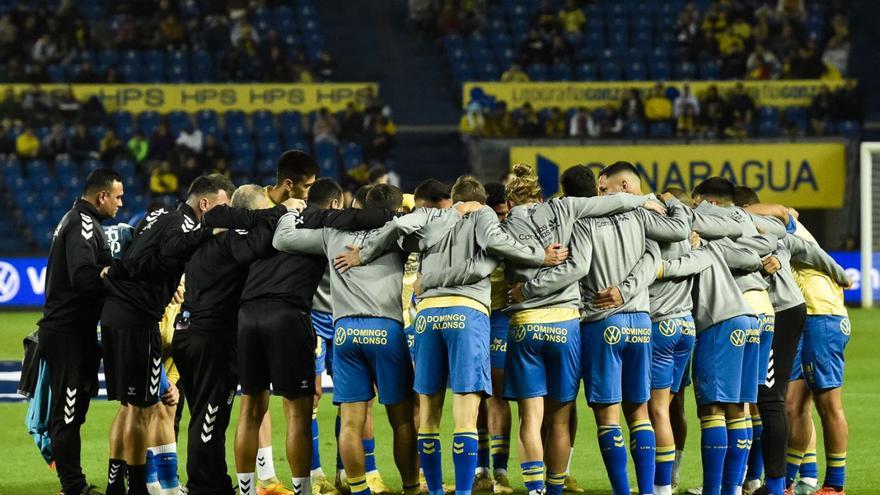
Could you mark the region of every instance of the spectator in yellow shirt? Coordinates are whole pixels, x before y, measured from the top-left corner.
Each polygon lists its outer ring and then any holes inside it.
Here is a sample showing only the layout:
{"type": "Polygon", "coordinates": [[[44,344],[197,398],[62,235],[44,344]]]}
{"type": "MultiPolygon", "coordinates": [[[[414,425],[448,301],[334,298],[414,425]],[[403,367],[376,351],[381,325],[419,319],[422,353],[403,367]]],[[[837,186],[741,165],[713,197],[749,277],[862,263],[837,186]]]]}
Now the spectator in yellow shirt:
{"type": "Polygon", "coordinates": [[[150,189],[153,194],[157,196],[170,195],[175,195],[178,191],[178,177],[171,169],[171,165],[169,161],[163,160],[159,165],[154,168],[151,174],[150,181],[150,189]]]}
{"type": "Polygon", "coordinates": [[[524,72],[519,64],[514,63],[502,74],[501,78],[501,82],[529,82],[530,80],[528,74],[524,72]]]}
{"type": "Polygon", "coordinates": [[[550,114],[545,123],[545,136],[552,138],[564,138],[567,133],[567,123],[564,115],[558,106],[551,109],[550,114]]]}
{"type": "Polygon", "coordinates": [[[566,36],[571,35],[580,35],[584,24],[586,23],[586,19],[582,10],[578,8],[574,0],[566,0],[564,8],[559,13],[558,17],[564,33],[566,36]]]}
{"type": "Polygon", "coordinates": [[[38,154],[40,146],[40,142],[34,133],[33,128],[27,127],[23,133],[16,138],[15,145],[16,152],[20,158],[28,159],[35,158],[38,154]]]}
{"type": "Polygon", "coordinates": [[[644,102],[645,112],[645,118],[649,121],[661,121],[671,119],[673,114],[672,102],[665,96],[663,86],[659,82],[653,89],[650,97],[644,102]]]}

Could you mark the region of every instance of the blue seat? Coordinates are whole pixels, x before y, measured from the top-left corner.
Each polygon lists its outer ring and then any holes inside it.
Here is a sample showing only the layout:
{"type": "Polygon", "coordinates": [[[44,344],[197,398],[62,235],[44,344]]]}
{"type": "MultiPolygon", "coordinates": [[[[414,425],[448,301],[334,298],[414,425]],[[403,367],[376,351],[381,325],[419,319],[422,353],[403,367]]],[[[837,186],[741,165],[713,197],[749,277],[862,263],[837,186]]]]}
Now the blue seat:
{"type": "Polygon", "coordinates": [[[254,111],[252,115],[252,120],[254,129],[264,128],[262,127],[270,126],[274,128],[274,117],[272,113],[268,111],[264,110],[254,111]]]}
{"type": "Polygon", "coordinates": [[[337,145],[323,141],[316,144],[315,149],[315,156],[320,168],[321,175],[336,179],[339,175],[338,164],[338,154],[337,145]]]}
{"type": "Polygon", "coordinates": [[[779,122],[779,111],[777,107],[766,106],[758,108],[758,121],[772,121],[779,122]]]}
{"type": "Polygon", "coordinates": [[[161,119],[160,115],[154,111],[147,111],[139,114],[137,119],[138,121],[138,126],[145,136],[151,135],[158,125],[161,119]]]}
{"type": "Polygon", "coordinates": [[[653,80],[662,81],[670,79],[670,71],[668,63],[664,60],[653,60],[649,67],[649,77],[653,80]]]}
{"type": "Polygon", "coordinates": [[[576,66],[576,76],[578,80],[587,81],[593,81],[597,80],[597,71],[595,65],[590,63],[581,63],[576,66]]]}
{"type": "Polygon", "coordinates": [[[257,162],[257,173],[262,175],[273,174],[276,170],[276,164],[274,160],[267,158],[266,159],[262,159],[257,162]]]}
{"type": "Polygon", "coordinates": [[[65,183],[71,178],[80,174],[78,168],[74,162],[70,160],[57,160],[55,164],[55,171],[60,183],[65,183]]]}
{"type": "Polygon", "coordinates": [[[495,57],[492,51],[488,48],[481,48],[470,51],[470,56],[471,60],[475,66],[479,66],[494,62],[495,57]]]}
{"type": "Polygon", "coordinates": [[[564,63],[557,63],[552,66],[551,73],[551,79],[558,81],[570,81],[572,78],[572,69],[570,64],[564,63]]]}
{"type": "Polygon", "coordinates": [[[244,112],[240,110],[229,110],[224,113],[224,118],[227,129],[230,127],[246,127],[246,117],[244,112]]]}
{"type": "Polygon", "coordinates": [[[236,158],[231,161],[229,166],[231,173],[235,174],[248,175],[253,174],[253,169],[252,162],[243,160],[239,158],[236,158]]]}
{"type": "Polygon", "coordinates": [[[25,166],[27,173],[30,178],[44,176],[49,176],[49,168],[46,162],[42,160],[33,160],[28,163],[25,166]]]}
{"type": "Polygon", "coordinates": [[[805,133],[807,129],[807,109],[804,107],[793,106],[791,107],[787,107],[784,111],[785,121],[789,126],[793,126],[805,133]]]}
{"type": "Polygon", "coordinates": [[[201,110],[195,114],[195,124],[203,133],[210,134],[216,134],[216,131],[219,127],[219,121],[216,112],[212,110],[201,110]]]}
{"type": "Polygon", "coordinates": [[[845,137],[852,138],[860,136],[860,126],[858,122],[853,120],[847,120],[837,123],[837,132],[845,137]]]}
{"type": "Polygon", "coordinates": [[[174,63],[168,67],[168,72],[165,76],[165,78],[168,82],[175,83],[184,83],[190,81],[190,73],[188,64],[184,64],[174,63]]]}
{"type": "Polygon", "coordinates": [[[114,162],[113,168],[123,176],[135,176],[135,168],[134,164],[131,160],[125,159],[121,159],[114,162]]]}
{"type": "Polygon", "coordinates": [[[282,134],[297,135],[297,136],[302,135],[302,115],[296,111],[285,111],[280,114],[280,122],[282,129],[282,134]]]}
{"type": "Polygon", "coordinates": [[[603,81],[617,81],[621,80],[622,73],[620,64],[616,60],[610,59],[602,60],[600,67],[600,71],[603,81]]]}
{"type": "Polygon", "coordinates": [[[778,121],[774,120],[761,120],[758,125],[757,131],[760,136],[765,137],[776,137],[780,134],[780,129],[778,121]]]}
{"type": "Polygon", "coordinates": [[[491,62],[487,62],[479,67],[478,76],[480,80],[489,81],[496,80],[500,78],[501,71],[499,67],[495,64],[491,62]]]}
{"type": "Polygon", "coordinates": [[[548,69],[546,65],[539,63],[535,63],[537,64],[532,64],[527,67],[526,71],[532,81],[546,81],[548,77],[548,69]]]}
{"type": "Polygon", "coordinates": [[[718,62],[714,60],[708,60],[699,64],[699,69],[700,79],[705,80],[716,80],[720,79],[720,66],[718,62]]]}
{"type": "Polygon", "coordinates": [[[121,62],[124,64],[141,65],[143,62],[140,51],[136,50],[127,50],[121,53],[121,58],[122,56],[121,62]]]}
{"type": "Polygon", "coordinates": [[[58,64],[50,64],[47,68],[47,74],[51,82],[56,83],[61,83],[65,82],[69,79],[63,66],[58,64]]]}
{"type": "Polygon", "coordinates": [[[97,159],[89,159],[84,162],[83,166],[84,176],[88,176],[91,172],[99,168],[103,168],[103,162],[97,159]]]}
{"type": "Polygon", "coordinates": [[[625,50],[629,45],[629,39],[627,35],[626,31],[613,31],[608,35],[606,42],[606,47],[611,48],[615,48],[621,51],[625,50]]]}
{"type": "Polygon", "coordinates": [[[675,65],[675,73],[674,75],[677,80],[691,80],[695,78],[696,74],[696,67],[693,63],[689,62],[683,62],[675,65]]]}
{"type": "Polygon", "coordinates": [[[141,82],[141,68],[140,64],[135,63],[131,63],[125,62],[119,66],[119,72],[123,80],[128,83],[132,83],[141,82]]]}
{"type": "Polygon", "coordinates": [[[638,61],[627,63],[624,67],[624,73],[625,77],[629,80],[640,81],[647,79],[647,71],[646,66],[642,63],[638,61]]]}
{"type": "Polygon", "coordinates": [[[160,83],[165,81],[165,75],[164,64],[149,64],[144,67],[142,71],[141,76],[142,81],[149,83],[160,83]]]}
{"type": "Polygon", "coordinates": [[[106,70],[106,69],[119,63],[119,54],[116,50],[110,49],[105,49],[107,50],[102,50],[97,53],[97,69],[100,71],[106,70]]]}
{"type": "Polygon", "coordinates": [[[361,146],[354,142],[347,142],[343,148],[343,164],[346,170],[349,170],[359,165],[363,160],[363,155],[361,146]]]}
{"type": "Polygon", "coordinates": [[[649,126],[650,133],[651,137],[660,138],[670,138],[674,136],[674,132],[671,125],[667,122],[652,122],[649,126]]]}

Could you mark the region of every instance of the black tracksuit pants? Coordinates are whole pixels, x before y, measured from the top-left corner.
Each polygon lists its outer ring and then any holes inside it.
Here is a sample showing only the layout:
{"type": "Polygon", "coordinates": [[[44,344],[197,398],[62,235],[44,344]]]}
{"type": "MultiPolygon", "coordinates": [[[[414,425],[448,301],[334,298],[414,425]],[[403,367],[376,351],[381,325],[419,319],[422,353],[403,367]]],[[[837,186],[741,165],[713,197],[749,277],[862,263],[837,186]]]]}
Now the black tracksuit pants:
{"type": "Polygon", "coordinates": [[[187,489],[191,495],[231,495],[235,493],[232,482],[227,472],[225,439],[237,383],[235,339],[232,332],[202,332],[192,329],[176,330],[172,345],[172,355],[180,374],[180,381],[186,391],[186,401],[189,407],[190,416],[186,470],[188,475],[187,489]]]}
{"type": "Polygon", "coordinates": [[[785,400],[788,383],[798,343],[803,331],[806,315],[806,306],[802,304],[775,314],[775,329],[768,368],[766,384],[759,387],[758,406],[763,424],[763,432],[761,442],[764,465],[767,478],[777,478],[786,476],[786,455],[789,433],[789,423],[785,408],[785,400]]]}
{"type": "Polygon", "coordinates": [[[40,355],[46,360],[52,397],[50,412],[49,435],[57,472],[64,493],[73,494],[80,493],[86,485],[86,480],[81,468],[81,439],[80,432],[88,411],[91,397],[97,394],[98,386],[98,369],[100,361],[100,352],[97,341],[96,327],[68,332],[63,332],[40,328],[38,334],[40,355]]]}

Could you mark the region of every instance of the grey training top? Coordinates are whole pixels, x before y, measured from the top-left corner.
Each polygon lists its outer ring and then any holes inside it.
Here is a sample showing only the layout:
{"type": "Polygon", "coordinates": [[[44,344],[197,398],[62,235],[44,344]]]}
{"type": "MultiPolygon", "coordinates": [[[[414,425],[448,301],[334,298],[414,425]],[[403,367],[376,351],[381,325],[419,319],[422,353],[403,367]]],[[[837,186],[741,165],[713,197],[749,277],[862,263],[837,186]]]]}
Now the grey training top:
{"type": "MultiPolygon", "coordinates": [[[[783,238],[786,234],[785,225],[777,218],[754,215],[737,206],[721,206],[713,205],[707,202],[703,202],[694,210],[698,213],[725,217],[735,220],[741,225],[743,237],[738,240],[740,244],[755,249],[758,255],[762,257],[769,255],[775,250],[775,239],[783,238]],[[760,235],[758,233],[772,234],[775,238],[772,244],[754,244],[747,239],[760,235]]],[[[742,293],[752,290],[766,290],[770,287],[758,271],[749,272],[737,269],[733,274],[742,293]]]]}
{"type": "Polygon", "coordinates": [[[598,290],[620,285],[637,266],[647,248],[646,237],[659,242],[676,242],[688,238],[690,231],[684,205],[670,205],[669,216],[658,215],[641,208],[629,212],[602,218],[579,219],[575,224],[570,245],[571,257],[565,263],[546,272],[539,278],[531,280],[524,285],[523,292],[527,298],[537,297],[553,291],[562,284],[574,279],[581,279],[581,298],[585,321],[597,321],[621,312],[649,312],[649,302],[647,284],[620,306],[609,310],[600,310],[592,304],[598,290]]]}
{"type": "Polygon", "coordinates": [[[761,258],[752,250],[735,244],[728,239],[721,239],[704,245],[676,259],[663,261],[659,276],[663,279],[677,279],[697,275],[694,295],[693,314],[696,330],[701,331],[711,326],[737,316],[754,314],[746,302],[730,270],[756,271],[762,267],[761,258]]]}
{"type": "Polygon", "coordinates": [[[324,275],[316,290],[313,300],[313,311],[328,313],[332,313],[331,285],[330,282],[330,269],[325,269],[324,275]]]}
{"type": "Polygon", "coordinates": [[[456,211],[439,211],[430,229],[426,227],[427,211],[423,210],[408,217],[401,217],[391,221],[383,228],[363,231],[345,231],[329,228],[312,230],[306,229],[294,230],[280,224],[274,239],[274,246],[281,251],[323,255],[327,257],[331,292],[333,296],[332,312],[334,321],[344,317],[381,317],[403,322],[401,293],[403,273],[407,255],[401,249],[382,240],[389,229],[394,230],[393,240],[399,231],[414,235],[418,232],[422,241],[428,243],[433,242],[456,223],[459,217],[456,211]],[[333,258],[348,251],[348,246],[363,247],[370,243],[379,246],[374,258],[341,274],[333,268],[333,258]]]}
{"type": "MultiPolygon", "coordinates": [[[[693,306],[693,300],[691,295],[693,280],[689,277],[683,277],[672,279],[657,279],[649,286],[650,312],[652,323],[667,319],[682,317],[691,313],[693,306]]],[[[702,214],[686,206],[685,211],[688,216],[691,229],[697,233],[702,239],[713,240],[725,238],[736,238],[742,236],[742,228],[738,222],[727,217],[702,214]]],[[[678,258],[689,252],[691,248],[690,239],[673,243],[660,243],[659,247],[662,260],[670,260],[678,258]]],[[[682,204],[676,199],[667,200],[668,204],[682,204]]]]}
{"type": "MultiPolygon", "coordinates": [[[[575,222],[583,218],[598,217],[631,211],[646,202],[649,196],[635,196],[627,194],[617,194],[608,196],[588,198],[576,197],[565,197],[538,204],[514,207],[501,225],[515,238],[522,243],[543,249],[554,243],[559,243],[565,246],[569,244],[575,222]]],[[[580,308],[580,291],[576,279],[569,283],[548,294],[528,299],[524,302],[510,305],[504,309],[504,313],[511,314],[521,310],[548,307],[561,307],[580,308]]],[[[533,268],[508,262],[505,266],[505,276],[509,285],[531,280],[551,269],[547,267],[533,268]]]]}
{"type": "MultiPolygon", "coordinates": [[[[791,268],[791,254],[784,246],[782,242],[778,242],[776,250],[771,254],[778,259],[782,267],[771,275],[764,276],[769,286],[769,295],[774,311],[778,313],[805,303],[804,296],[794,278],[791,268]]],[[[791,236],[787,235],[783,239],[791,236]]]]}

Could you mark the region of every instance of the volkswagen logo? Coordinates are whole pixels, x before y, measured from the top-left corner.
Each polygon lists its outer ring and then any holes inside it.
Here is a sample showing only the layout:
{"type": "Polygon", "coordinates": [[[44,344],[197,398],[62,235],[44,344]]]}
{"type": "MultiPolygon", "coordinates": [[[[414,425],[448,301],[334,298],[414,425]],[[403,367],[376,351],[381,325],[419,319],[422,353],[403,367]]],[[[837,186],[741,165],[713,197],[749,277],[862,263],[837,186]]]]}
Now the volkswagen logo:
{"type": "Polygon", "coordinates": [[[0,303],[4,303],[9,301],[15,297],[18,293],[20,288],[20,278],[17,269],[9,263],[0,261],[0,303]]]}
{"type": "Polygon", "coordinates": [[[344,328],[339,326],[336,330],[334,340],[335,345],[341,345],[345,342],[346,338],[346,333],[344,328]]]}
{"type": "Polygon", "coordinates": [[[660,321],[658,325],[660,333],[666,337],[670,337],[675,335],[677,328],[677,322],[674,320],[663,320],[665,321],[660,321]]]}
{"type": "Polygon", "coordinates": [[[603,337],[606,343],[610,345],[616,344],[620,341],[621,335],[621,331],[619,327],[614,326],[610,326],[605,329],[603,333],[603,337]]]}
{"type": "MultiPolygon", "coordinates": [[[[849,318],[845,318],[841,320],[840,324],[840,328],[841,332],[845,335],[850,335],[851,331],[851,324],[849,318]]],[[[1,302],[3,300],[1,299],[0,299],[1,302]]]]}
{"type": "Polygon", "coordinates": [[[730,341],[734,346],[739,347],[743,346],[745,344],[746,336],[746,332],[740,329],[736,329],[731,332],[730,337],[730,341]]]}
{"type": "Polygon", "coordinates": [[[420,334],[424,332],[426,328],[426,319],[424,316],[420,315],[416,318],[415,327],[416,332],[420,334]]]}

